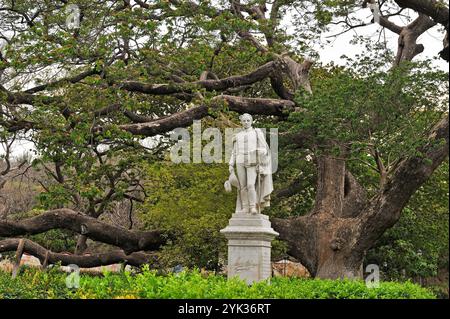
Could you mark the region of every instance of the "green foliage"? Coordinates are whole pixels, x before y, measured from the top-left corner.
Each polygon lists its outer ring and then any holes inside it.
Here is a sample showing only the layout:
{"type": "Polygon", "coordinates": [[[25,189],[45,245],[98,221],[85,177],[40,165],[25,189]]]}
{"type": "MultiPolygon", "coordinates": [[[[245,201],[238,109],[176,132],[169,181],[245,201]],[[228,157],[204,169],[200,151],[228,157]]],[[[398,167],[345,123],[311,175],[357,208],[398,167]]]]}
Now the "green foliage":
{"type": "MultiPolygon", "coordinates": [[[[42,124],[42,129],[32,133],[36,148],[37,158],[32,162],[35,169],[44,171],[48,178],[46,182],[46,189],[39,195],[40,207],[46,209],[75,205],[78,210],[91,213],[95,211],[102,212],[114,202],[122,200],[125,193],[130,193],[136,189],[136,185],[142,161],[152,161],[155,157],[140,145],[138,139],[117,128],[116,123],[105,123],[105,130],[100,134],[94,134],[92,129],[97,125],[95,111],[119,102],[127,105],[132,104],[127,97],[119,98],[109,90],[97,91],[93,96],[93,89],[80,85],[75,85],[65,91],[64,99],[70,107],[72,113],[70,117],[63,116],[55,106],[44,105],[38,106],[29,119],[42,124]]],[[[150,102],[141,107],[147,107],[152,110],[150,102]]]]}
{"type": "Polygon", "coordinates": [[[273,278],[270,284],[262,282],[249,286],[243,281],[237,279],[229,280],[222,276],[202,274],[198,271],[184,271],[180,273],[171,273],[165,276],[158,275],[155,271],[151,271],[145,267],[141,273],[134,275],[128,273],[116,274],[106,273],[101,277],[94,277],[86,275],[81,276],[79,289],[69,290],[65,285],[65,278],[68,274],[62,274],[55,271],[45,272],[26,269],[13,281],[8,273],[0,272],[0,298],[93,298],[104,299],[108,298],[179,299],[280,299],[434,299],[435,295],[430,291],[410,282],[401,283],[393,282],[381,282],[379,288],[367,288],[364,282],[360,280],[330,280],[308,279],[273,278]]]}
{"type": "Polygon", "coordinates": [[[45,272],[30,268],[21,267],[18,277],[14,279],[11,278],[11,274],[0,270],[0,299],[42,299],[65,298],[70,298],[70,291],[65,284],[65,275],[55,268],[45,272]]]}
{"type": "Polygon", "coordinates": [[[427,277],[436,276],[438,269],[448,269],[449,235],[448,184],[448,160],[436,170],[432,176],[413,196],[408,205],[403,211],[399,222],[385,233],[373,249],[369,250],[366,260],[367,263],[375,263],[382,266],[382,270],[386,280],[402,280],[413,277],[427,277]]]}
{"type": "Polygon", "coordinates": [[[140,216],[144,222],[146,227],[150,229],[155,228],[167,231],[174,240],[170,240],[161,252],[162,262],[169,266],[180,264],[190,267],[194,266],[214,269],[218,267],[219,255],[224,253],[225,247],[225,238],[219,233],[220,229],[225,227],[229,218],[234,210],[235,194],[224,192],[223,182],[228,178],[228,170],[225,164],[174,164],[170,162],[160,162],[148,166],[146,187],[149,191],[146,202],[140,210],[140,216]]]}
{"type": "Polygon", "coordinates": [[[39,244],[49,250],[53,252],[69,252],[74,251],[76,244],[76,237],[74,232],[65,230],[53,229],[41,234],[34,235],[29,237],[29,239],[39,244]]]}
{"type": "Polygon", "coordinates": [[[314,203],[315,189],[315,183],[316,173],[314,165],[308,156],[311,153],[307,150],[300,150],[289,146],[289,141],[284,141],[286,138],[280,137],[279,165],[277,171],[274,176],[274,185],[275,193],[287,191],[287,196],[274,196],[270,207],[264,212],[273,217],[285,218],[291,216],[299,216],[304,215],[310,211],[314,203]]]}
{"type": "Polygon", "coordinates": [[[319,149],[334,152],[334,145],[345,145],[355,153],[364,146],[374,146],[384,155],[390,154],[391,160],[408,155],[415,154],[417,147],[423,143],[426,133],[429,129],[429,123],[434,123],[446,109],[447,101],[445,92],[448,88],[447,76],[442,72],[432,70],[425,64],[418,64],[406,63],[390,72],[380,71],[379,66],[373,66],[371,61],[364,60],[350,68],[338,67],[318,69],[312,77],[312,83],[315,93],[311,95],[301,90],[297,92],[296,103],[304,108],[306,112],[296,112],[291,114],[289,119],[293,124],[293,131],[303,130],[314,132],[314,144],[319,145],[319,149]]]}

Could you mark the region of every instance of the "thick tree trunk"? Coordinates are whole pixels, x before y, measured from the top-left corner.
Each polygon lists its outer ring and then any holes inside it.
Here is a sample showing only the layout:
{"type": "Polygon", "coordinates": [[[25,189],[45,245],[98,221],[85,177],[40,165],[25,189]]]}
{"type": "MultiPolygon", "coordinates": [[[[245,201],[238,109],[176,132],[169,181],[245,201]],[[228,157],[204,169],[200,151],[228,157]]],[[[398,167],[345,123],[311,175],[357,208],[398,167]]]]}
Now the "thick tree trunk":
{"type": "Polygon", "coordinates": [[[332,253],[327,259],[325,259],[318,270],[315,277],[322,278],[333,279],[344,278],[355,279],[359,279],[363,277],[363,256],[348,256],[348,253],[339,251],[332,253]]]}
{"type": "Polygon", "coordinates": [[[341,216],[343,207],[345,174],[345,161],[342,159],[338,159],[331,156],[320,156],[317,161],[318,177],[316,193],[315,206],[316,212],[328,213],[334,216],[341,216]]]}
{"type": "Polygon", "coordinates": [[[315,206],[308,215],[289,219],[273,219],[272,224],[275,230],[280,233],[280,239],[285,240],[289,245],[289,253],[300,261],[314,277],[327,278],[362,278],[362,265],[365,254],[376,242],[381,235],[398,221],[401,211],[415,192],[431,175],[438,166],[448,157],[449,149],[449,117],[445,117],[429,132],[428,143],[419,150],[424,157],[408,157],[401,161],[394,170],[390,172],[386,183],[376,196],[368,201],[364,190],[346,168],[343,160],[325,156],[318,159],[317,164],[319,171],[315,206]]]}
{"type": "Polygon", "coordinates": [[[337,217],[326,216],[322,216],[318,222],[317,252],[317,268],[314,276],[321,278],[329,278],[333,279],[340,278],[362,278],[362,264],[364,256],[355,252],[351,248],[351,243],[356,234],[356,229],[353,221],[337,217]]]}
{"type": "Polygon", "coordinates": [[[337,279],[336,278],[362,278],[362,265],[364,254],[358,251],[352,249],[355,239],[358,238],[358,226],[355,218],[345,218],[334,216],[328,213],[322,212],[317,213],[290,219],[272,219],[273,228],[280,233],[280,238],[289,244],[289,254],[298,259],[309,271],[313,277],[337,279]]]}
{"type": "Polygon", "coordinates": [[[351,249],[352,238],[355,237],[357,224],[352,216],[361,209],[365,194],[352,175],[345,169],[345,160],[331,156],[322,156],[317,159],[318,175],[315,207],[309,215],[289,220],[273,220],[274,229],[280,232],[280,237],[290,243],[297,242],[291,246],[291,253],[302,261],[313,276],[323,278],[357,278],[362,276],[362,265],[363,255],[353,253],[351,249]]]}
{"type": "Polygon", "coordinates": [[[315,207],[313,212],[316,216],[317,238],[317,250],[316,259],[317,257],[315,276],[322,278],[329,278],[352,277],[357,276],[360,265],[346,265],[346,249],[345,245],[348,241],[349,232],[351,232],[343,222],[342,217],[344,204],[345,188],[345,161],[331,156],[323,156],[318,159],[318,176],[315,207]]]}

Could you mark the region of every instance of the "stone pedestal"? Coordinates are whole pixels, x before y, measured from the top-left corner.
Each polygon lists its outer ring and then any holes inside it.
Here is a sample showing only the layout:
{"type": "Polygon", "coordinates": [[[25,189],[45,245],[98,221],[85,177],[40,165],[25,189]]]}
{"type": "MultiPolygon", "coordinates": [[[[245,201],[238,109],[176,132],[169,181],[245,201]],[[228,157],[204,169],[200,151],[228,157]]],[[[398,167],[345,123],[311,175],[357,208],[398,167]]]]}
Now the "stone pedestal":
{"type": "Polygon", "coordinates": [[[237,276],[245,281],[249,284],[267,279],[271,277],[271,241],[279,234],[272,229],[271,224],[267,215],[260,214],[254,215],[237,213],[232,215],[228,226],[220,231],[228,240],[228,279],[237,276]]]}

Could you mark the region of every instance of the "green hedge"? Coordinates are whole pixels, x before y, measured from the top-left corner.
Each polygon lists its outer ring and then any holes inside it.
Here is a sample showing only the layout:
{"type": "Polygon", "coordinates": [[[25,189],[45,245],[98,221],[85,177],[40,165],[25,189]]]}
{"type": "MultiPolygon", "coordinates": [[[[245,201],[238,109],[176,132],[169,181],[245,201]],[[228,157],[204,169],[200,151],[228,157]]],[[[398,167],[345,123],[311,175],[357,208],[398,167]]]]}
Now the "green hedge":
{"type": "Polygon", "coordinates": [[[398,299],[428,299],[437,297],[430,291],[410,282],[401,283],[395,282],[381,282],[379,288],[368,289],[363,281],[305,279],[273,278],[270,285],[264,282],[249,286],[237,279],[228,281],[222,276],[204,275],[195,270],[162,276],[145,268],[142,273],[134,275],[127,273],[116,274],[106,273],[102,276],[81,275],[79,289],[67,289],[65,282],[67,274],[52,270],[46,272],[30,269],[24,269],[14,281],[9,273],[0,272],[0,298],[155,298],[196,299],[221,298],[230,299],[234,298],[267,299],[314,299],[318,298],[327,299],[365,299],[369,298],[398,299]]]}

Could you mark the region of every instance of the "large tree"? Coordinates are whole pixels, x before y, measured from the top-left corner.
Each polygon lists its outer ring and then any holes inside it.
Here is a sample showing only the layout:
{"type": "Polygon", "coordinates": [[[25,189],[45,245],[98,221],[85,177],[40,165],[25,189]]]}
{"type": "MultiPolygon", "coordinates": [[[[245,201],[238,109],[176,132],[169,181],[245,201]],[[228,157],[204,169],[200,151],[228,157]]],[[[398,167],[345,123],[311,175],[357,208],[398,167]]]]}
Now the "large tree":
{"type": "MultiPolygon", "coordinates": [[[[49,1],[2,1],[0,5],[0,35],[7,43],[0,56],[0,122],[3,136],[18,134],[34,141],[41,156],[55,164],[54,176],[64,167],[65,174],[83,176],[87,164],[102,167],[103,156],[117,158],[141,152],[138,139],[166,134],[178,127],[188,127],[196,120],[209,116],[216,117],[218,111],[249,113],[266,118],[286,129],[290,141],[314,159],[317,175],[315,202],[310,212],[305,215],[273,220],[273,225],[289,246],[289,253],[300,260],[313,275],[328,278],[361,276],[362,261],[366,252],[386,230],[394,225],[411,197],[448,155],[448,111],[443,93],[448,90],[440,72],[429,72],[426,66],[409,64],[424,48],[417,39],[432,27],[439,26],[443,29],[444,47],[438,56],[448,61],[448,4],[442,1],[384,1],[377,9],[373,1],[239,1],[151,1],[147,0],[49,1]],[[351,30],[370,24],[360,12],[366,6],[372,7],[380,32],[386,30],[399,34],[397,54],[386,58],[387,48],[379,55],[361,55],[358,67],[340,68],[322,66],[304,57],[315,53],[311,46],[324,32],[340,24],[351,30]],[[380,179],[377,187],[368,189],[356,179],[358,167],[356,158],[373,166],[380,179]],[[394,17],[406,14],[408,23],[400,26],[394,17]],[[98,149],[107,143],[110,149],[121,151],[103,153],[98,149]]],[[[30,219],[19,221],[0,221],[0,236],[9,237],[42,232],[54,228],[68,228],[87,237],[120,247],[127,254],[141,250],[156,249],[165,241],[158,231],[142,233],[115,228],[97,220],[97,211],[118,191],[122,197],[129,189],[121,185],[119,192],[110,173],[100,173],[109,184],[104,195],[99,188],[102,184],[89,183],[87,216],[59,207],[30,219]]],[[[48,260],[49,253],[28,242],[12,239],[0,242],[0,252],[18,247],[48,260]]],[[[109,260],[128,259],[119,252],[109,260]]],[[[133,183],[133,178],[126,178],[126,183],[133,183]]],[[[120,174],[129,170],[126,164],[120,174]]]]}

